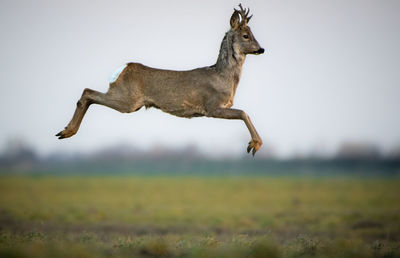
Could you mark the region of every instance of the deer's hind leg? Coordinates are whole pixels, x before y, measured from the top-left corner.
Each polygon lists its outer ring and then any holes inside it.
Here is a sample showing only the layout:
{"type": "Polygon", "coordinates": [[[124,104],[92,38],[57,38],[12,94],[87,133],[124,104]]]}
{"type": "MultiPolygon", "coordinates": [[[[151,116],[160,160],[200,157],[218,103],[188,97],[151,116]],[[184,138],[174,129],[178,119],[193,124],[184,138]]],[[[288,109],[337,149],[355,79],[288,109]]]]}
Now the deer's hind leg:
{"type": "Polygon", "coordinates": [[[116,110],[120,112],[126,113],[138,110],[142,105],[133,106],[131,100],[130,102],[126,95],[122,96],[124,94],[119,94],[114,91],[109,91],[105,94],[88,88],[84,90],[80,99],[77,103],[77,106],[72,119],[64,130],[60,132],[56,135],[59,139],[67,138],[72,136],[76,134],[79,128],[83,118],[87,110],[91,104],[97,104],[106,106],[116,110]]]}

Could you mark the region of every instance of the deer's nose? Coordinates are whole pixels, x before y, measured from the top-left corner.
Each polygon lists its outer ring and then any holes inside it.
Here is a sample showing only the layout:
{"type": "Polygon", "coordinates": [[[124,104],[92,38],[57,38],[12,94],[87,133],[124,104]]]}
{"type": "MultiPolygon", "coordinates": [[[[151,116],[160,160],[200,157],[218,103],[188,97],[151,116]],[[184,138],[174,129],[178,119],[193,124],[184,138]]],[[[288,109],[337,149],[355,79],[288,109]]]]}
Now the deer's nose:
{"type": "Polygon", "coordinates": [[[265,52],[264,48],[260,48],[257,52],[257,54],[263,54],[265,52]]]}

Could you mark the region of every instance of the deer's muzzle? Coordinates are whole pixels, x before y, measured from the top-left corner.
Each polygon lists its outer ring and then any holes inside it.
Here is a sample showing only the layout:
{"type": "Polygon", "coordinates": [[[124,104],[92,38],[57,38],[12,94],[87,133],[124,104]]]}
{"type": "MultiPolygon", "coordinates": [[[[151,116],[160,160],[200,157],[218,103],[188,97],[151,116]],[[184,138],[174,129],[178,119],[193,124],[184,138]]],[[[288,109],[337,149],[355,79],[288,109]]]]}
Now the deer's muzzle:
{"type": "Polygon", "coordinates": [[[264,48],[261,48],[256,51],[254,51],[254,54],[263,54],[265,52],[264,48]]]}

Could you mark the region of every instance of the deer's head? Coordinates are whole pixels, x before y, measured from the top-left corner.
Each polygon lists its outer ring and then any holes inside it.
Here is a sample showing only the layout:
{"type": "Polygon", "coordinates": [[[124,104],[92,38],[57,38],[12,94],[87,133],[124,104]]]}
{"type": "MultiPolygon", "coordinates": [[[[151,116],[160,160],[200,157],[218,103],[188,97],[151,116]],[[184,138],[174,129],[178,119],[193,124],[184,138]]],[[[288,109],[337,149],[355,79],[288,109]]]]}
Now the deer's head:
{"type": "Polygon", "coordinates": [[[259,43],[257,41],[251,31],[250,27],[247,25],[252,16],[248,16],[250,9],[248,8],[247,10],[242,8],[241,4],[239,4],[240,10],[233,9],[235,10],[231,17],[230,22],[231,28],[233,32],[233,38],[234,46],[235,50],[243,54],[260,54],[264,53],[264,49],[260,47],[259,43]]]}

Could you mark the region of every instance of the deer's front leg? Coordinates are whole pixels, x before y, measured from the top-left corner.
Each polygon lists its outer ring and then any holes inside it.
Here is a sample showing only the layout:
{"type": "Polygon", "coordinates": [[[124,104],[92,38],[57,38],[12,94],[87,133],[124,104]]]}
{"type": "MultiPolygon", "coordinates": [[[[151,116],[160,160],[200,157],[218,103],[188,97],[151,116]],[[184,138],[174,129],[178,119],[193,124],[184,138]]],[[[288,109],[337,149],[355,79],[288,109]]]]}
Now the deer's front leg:
{"type": "Polygon", "coordinates": [[[228,119],[240,119],[244,121],[251,135],[252,140],[249,143],[247,150],[248,154],[251,150],[253,156],[260,148],[262,144],[262,141],[256,130],[249,117],[244,111],[237,109],[221,108],[219,108],[208,112],[207,116],[210,117],[228,119]]]}

